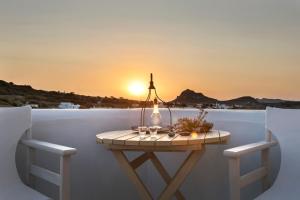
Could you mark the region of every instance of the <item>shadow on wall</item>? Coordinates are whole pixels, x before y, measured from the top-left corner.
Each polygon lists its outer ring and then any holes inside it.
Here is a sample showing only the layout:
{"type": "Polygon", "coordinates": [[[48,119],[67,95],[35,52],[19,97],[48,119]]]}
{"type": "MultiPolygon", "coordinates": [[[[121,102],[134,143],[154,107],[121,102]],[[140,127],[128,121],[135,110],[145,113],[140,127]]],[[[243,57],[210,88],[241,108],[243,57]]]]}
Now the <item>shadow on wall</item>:
{"type": "MultiPolygon", "coordinates": [[[[136,189],[119,167],[111,153],[95,142],[95,135],[100,132],[114,130],[128,129],[132,126],[138,124],[140,110],[136,109],[129,110],[109,109],[99,109],[95,110],[79,110],[75,111],[55,110],[33,110],[33,136],[34,138],[77,148],[79,152],[73,158],[71,167],[71,186],[72,200],[83,200],[87,199],[91,200],[102,199],[139,199],[136,189]]],[[[264,111],[209,111],[208,119],[214,122],[216,129],[220,129],[228,131],[232,134],[229,144],[223,145],[208,145],[204,155],[180,189],[187,199],[225,200],[229,198],[228,173],[228,165],[227,160],[223,155],[223,150],[232,147],[259,141],[264,139],[264,111]]],[[[164,188],[165,184],[150,162],[139,169],[139,173],[153,195],[157,197],[164,188]]],[[[183,160],[185,153],[158,153],[158,157],[170,172],[174,173],[183,160]]],[[[260,158],[258,154],[254,154],[244,158],[241,163],[242,169],[242,174],[259,165],[260,158]]],[[[272,172],[271,176],[272,182],[278,172],[280,161],[279,147],[275,147],[271,151],[272,172]]],[[[58,169],[59,160],[54,157],[49,157],[45,160],[44,154],[39,154],[36,159],[41,165],[53,169],[58,169]]],[[[242,199],[252,199],[261,192],[260,183],[255,183],[242,192],[242,199]]],[[[37,183],[37,188],[57,200],[57,188],[39,180],[37,183]]],[[[198,111],[193,109],[175,109],[173,113],[175,119],[185,116],[187,117],[196,116],[198,111]]],[[[24,168],[24,156],[20,148],[17,155],[18,167],[21,174],[24,168]]],[[[162,115],[166,124],[168,119],[166,110],[162,110],[162,115]]],[[[128,158],[133,158],[140,153],[130,153],[128,158]]]]}

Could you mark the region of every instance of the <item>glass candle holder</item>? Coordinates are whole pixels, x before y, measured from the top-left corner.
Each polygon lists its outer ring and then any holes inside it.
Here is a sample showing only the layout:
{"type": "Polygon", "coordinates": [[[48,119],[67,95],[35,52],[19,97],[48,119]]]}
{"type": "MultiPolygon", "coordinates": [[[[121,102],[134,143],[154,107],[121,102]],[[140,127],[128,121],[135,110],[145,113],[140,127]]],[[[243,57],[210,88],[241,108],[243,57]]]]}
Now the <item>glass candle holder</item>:
{"type": "Polygon", "coordinates": [[[146,137],[147,127],[145,126],[139,126],[138,128],[140,139],[144,139],[146,137]]]}
{"type": "Polygon", "coordinates": [[[149,127],[149,129],[150,135],[152,139],[155,139],[157,136],[158,127],[156,126],[153,126],[149,127]]]}

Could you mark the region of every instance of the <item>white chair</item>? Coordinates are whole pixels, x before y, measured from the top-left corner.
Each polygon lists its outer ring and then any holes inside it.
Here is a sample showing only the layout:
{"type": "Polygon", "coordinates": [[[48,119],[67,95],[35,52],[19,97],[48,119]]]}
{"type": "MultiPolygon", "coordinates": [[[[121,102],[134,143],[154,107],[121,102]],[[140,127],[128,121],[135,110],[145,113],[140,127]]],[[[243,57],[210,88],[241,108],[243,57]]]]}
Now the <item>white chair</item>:
{"type": "Polygon", "coordinates": [[[48,200],[49,198],[23,184],[18,174],[15,163],[15,157],[16,149],[21,137],[26,133],[25,139],[22,139],[22,143],[27,146],[27,153],[28,157],[27,161],[27,176],[28,186],[33,177],[34,176],[39,177],[57,185],[60,187],[60,200],[70,200],[69,169],[70,156],[76,153],[76,149],[31,139],[31,108],[26,106],[27,107],[13,108],[1,108],[0,111],[0,200],[48,200]],[[37,166],[32,162],[34,159],[34,153],[35,149],[54,153],[60,156],[60,173],[55,173],[37,166]]]}
{"type": "Polygon", "coordinates": [[[257,180],[262,179],[263,186],[266,191],[257,197],[256,199],[263,200],[300,200],[300,155],[299,157],[300,149],[300,110],[295,110],[272,108],[267,108],[266,113],[266,140],[261,142],[256,143],[225,150],[223,154],[229,158],[229,168],[230,196],[231,200],[240,200],[240,189],[257,180]],[[270,165],[269,160],[269,148],[277,143],[270,138],[273,133],[276,137],[281,148],[281,163],[279,173],[273,185],[268,189],[269,185],[268,180],[268,173],[270,165]],[[261,167],[240,177],[240,157],[247,154],[259,151],[261,151],[261,167]]]}

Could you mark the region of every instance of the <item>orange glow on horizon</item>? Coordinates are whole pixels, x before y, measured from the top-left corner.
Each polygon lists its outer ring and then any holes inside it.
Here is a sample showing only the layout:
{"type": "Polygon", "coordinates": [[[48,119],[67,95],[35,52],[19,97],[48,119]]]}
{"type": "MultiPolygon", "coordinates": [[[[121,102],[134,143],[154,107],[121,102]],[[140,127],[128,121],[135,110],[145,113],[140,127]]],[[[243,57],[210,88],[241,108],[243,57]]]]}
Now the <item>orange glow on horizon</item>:
{"type": "Polygon", "coordinates": [[[145,85],[142,82],[138,81],[132,81],[128,86],[128,92],[132,95],[136,96],[140,96],[145,93],[146,89],[145,85]]]}
{"type": "Polygon", "coordinates": [[[110,96],[142,100],[146,99],[147,91],[142,92],[141,86],[128,86],[134,81],[138,81],[148,88],[150,72],[154,74],[154,82],[158,95],[166,101],[174,100],[183,90],[190,89],[219,100],[227,100],[243,96],[251,96],[257,98],[275,98],[300,101],[299,89],[300,59],[298,47],[299,31],[295,29],[300,21],[300,15],[289,14],[294,8],[294,0],[285,2],[280,14],[275,15],[278,7],[275,1],[268,6],[262,6],[255,2],[238,1],[235,6],[228,6],[228,3],[219,1],[217,9],[213,6],[195,1],[187,3],[180,1],[174,1],[171,7],[162,1],[132,2],[122,1],[118,3],[97,1],[87,4],[82,1],[77,3],[70,4],[62,0],[66,3],[55,1],[49,1],[41,6],[45,12],[36,12],[37,8],[34,2],[29,3],[25,11],[19,6],[11,6],[9,1],[0,4],[6,12],[0,12],[1,17],[8,20],[1,24],[0,37],[4,39],[0,46],[0,79],[20,85],[24,84],[43,90],[73,92],[84,95],[105,97],[110,96]],[[252,11],[261,16],[259,20],[251,15],[252,11]],[[52,12],[52,8],[59,8],[56,12],[52,12]],[[70,15],[74,22],[70,23],[70,15]],[[154,16],[152,11],[156,8],[154,16]],[[219,8],[223,12],[217,12],[219,8]]]}
{"type": "Polygon", "coordinates": [[[194,139],[198,137],[198,136],[197,132],[194,131],[191,133],[191,137],[194,139]]]}

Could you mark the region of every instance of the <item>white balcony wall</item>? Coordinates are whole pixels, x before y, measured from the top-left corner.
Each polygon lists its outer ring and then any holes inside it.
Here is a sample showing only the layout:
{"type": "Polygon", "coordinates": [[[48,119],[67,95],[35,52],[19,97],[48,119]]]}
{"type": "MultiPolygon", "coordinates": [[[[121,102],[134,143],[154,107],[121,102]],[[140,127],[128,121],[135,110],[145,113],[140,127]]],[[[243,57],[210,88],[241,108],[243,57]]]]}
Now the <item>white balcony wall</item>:
{"type": "MultiPolygon", "coordinates": [[[[134,186],[120,168],[112,153],[106,150],[102,145],[96,144],[95,139],[95,135],[104,131],[127,129],[138,124],[140,111],[139,109],[96,109],[92,110],[33,110],[33,137],[39,139],[63,145],[74,147],[78,149],[78,153],[72,158],[71,171],[71,190],[72,200],[125,199],[140,199],[134,186]]],[[[216,145],[207,145],[206,152],[182,186],[181,190],[187,199],[196,200],[200,199],[215,200],[229,200],[228,172],[228,165],[227,160],[223,155],[223,150],[228,148],[262,140],[264,139],[264,131],[265,111],[238,111],[216,110],[208,110],[209,112],[207,119],[215,123],[215,129],[221,129],[231,132],[232,136],[228,144],[216,145]]],[[[139,169],[139,173],[156,198],[165,185],[161,178],[155,170],[149,161],[147,164],[139,169]]],[[[158,153],[159,158],[170,172],[174,173],[185,157],[187,153],[158,153]]],[[[51,155],[45,153],[37,154],[37,162],[41,165],[49,168],[58,170],[59,164],[58,159],[51,155]]],[[[280,162],[280,147],[274,147],[271,152],[272,169],[271,170],[271,181],[274,181],[278,171],[280,162]]],[[[242,174],[258,166],[260,159],[259,154],[254,154],[242,159],[242,174]]],[[[58,188],[41,180],[36,180],[37,189],[57,199],[58,188]]],[[[261,192],[261,188],[260,183],[254,183],[253,185],[242,191],[242,199],[252,199],[261,192]]],[[[198,111],[194,109],[173,109],[173,116],[174,120],[184,116],[189,117],[196,116],[198,111]]],[[[21,177],[24,171],[24,156],[22,147],[20,147],[17,156],[17,161],[21,177]]],[[[169,122],[167,110],[162,110],[163,124],[169,122]]],[[[130,152],[128,157],[133,158],[140,153],[130,152]]],[[[149,110],[147,116],[151,115],[149,110]]]]}

